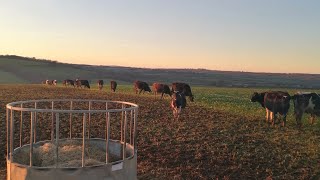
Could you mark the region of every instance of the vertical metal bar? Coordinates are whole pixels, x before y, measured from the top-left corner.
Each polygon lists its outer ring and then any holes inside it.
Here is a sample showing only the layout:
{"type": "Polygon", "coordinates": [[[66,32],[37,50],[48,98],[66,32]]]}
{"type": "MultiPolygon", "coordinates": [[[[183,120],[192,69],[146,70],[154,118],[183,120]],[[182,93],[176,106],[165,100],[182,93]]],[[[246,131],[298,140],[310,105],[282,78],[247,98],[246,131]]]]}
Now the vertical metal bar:
{"type": "Polygon", "coordinates": [[[32,167],[33,165],[33,144],[34,128],[34,119],[35,121],[34,116],[34,112],[31,112],[30,128],[30,149],[29,160],[30,158],[29,166],[32,167]]]}
{"type": "Polygon", "coordinates": [[[58,163],[59,153],[58,154],[59,146],[59,113],[57,113],[55,114],[56,118],[56,133],[55,146],[56,144],[55,151],[55,166],[58,167],[58,163]]]}
{"type": "Polygon", "coordinates": [[[124,112],[125,116],[124,119],[123,136],[124,140],[123,138],[123,160],[125,160],[126,156],[126,138],[127,124],[127,111],[124,112]]]}
{"type": "Polygon", "coordinates": [[[132,140],[133,136],[132,134],[133,130],[132,132],[133,124],[133,110],[131,110],[130,113],[130,132],[129,130],[130,136],[130,142],[129,142],[132,146],[133,144],[133,138],[132,140]]]}
{"type": "MultiPolygon", "coordinates": [[[[88,117],[88,139],[90,139],[90,135],[91,123],[91,113],[89,112],[88,117]]],[[[91,108],[91,101],[89,101],[89,110],[90,112],[91,108]]]]}
{"type": "MultiPolygon", "coordinates": [[[[37,135],[36,137],[37,133],[37,114],[38,113],[34,112],[34,143],[36,143],[36,141],[37,135]]],[[[37,109],[37,102],[35,102],[35,109],[37,109]]]]}
{"type": "MultiPolygon", "coordinates": [[[[70,111],[69,117],[70,115],[69,120],[70,124],[69,125],[70,133],[69,138],[72,139],[72,114],[70,111]]],[[[70,108],[70,110],[73,110],[73,101],[71,101],[70,108]]]]}
{"type": "MultiPolygon", "coordinates": [[[[6,124],[7,128],[6,126],[7,130],[7,160],[9,160],[10,148],[9,148],[10,146],[10,142],[9,144],[10,137],[9,139],[10,135],[10,125],[9,118],[10,120],[9,115],[9,110],[7,106],[6,111],[6,122],[7,120],[6,124]]],[[[10,160],[11,162],[11,159],[10,160]]]]}
{"type": "Polygon", "coordinates": [[[85,142],[86,128],[86,115],[84,112],[83,117],[83,135],[82,150],[82,167],[85,167],[85,142]]]}
{"type": "Polygon", "coordinates": [[[134,125],[133,132],[134,130],[133,135],[134,133],[133,137],[133,141],[134,147],[135,153],[136,151],[136,147],[137,149],[136,145],[137,139],[137,129],[136,131],[137,125],[137,119],[138,111],[138,107],[137,107],[134,112],[134,125]]]}
{"type": "MultiPolygon", "coordinates": [[[[106,117],[106,121],[105,134],[105,139],[107,139],[107,134],[108,130],[107,132],[108,126],[108,112],[106,111],[105,115],[106,117]]],[[[108,104],[106,101],[106,110],[109,110],[108,109],[108,104]]]]}
{"type": "MultiPolygon", "coordinates": [[[[23,112],[21,109],[20,115],[20,148],[22,145],[22,138],[23,124],[23,112]]],[[[23,104],[21,102],[21,106],[20,106],[22,110],[23,107],[23,104]]]]}
{"type": "Polygon", "coordinates": [[[110,133],[110,112],[107,112],[108,116],[107,114],[107,123],[106,121],[107,125],[105,126],[107,126],[106,131],[106,163],[108,163],[109,157],[109,149],[110,133]]]}
{"type": "MultiPolygon", "coordinates": [[[[52,114],[51,129],[51,140],[53,143],[54,139],[54,114],[52,111],[51,115],[52,114]]],[[[54,110],[54,101],[52,101],[52,110],[54,110]]]]}
{"type": "Polygon", "coordinates": [[[12,106],[11,108],[10,127],[10,161],[13,162],[12,156],[13,157],[14,141],[13,142],[14,136],[14,120],[12,106]]]}
{"type": "MultiPolygon", "coordinates": [[[[124,114],[124,113],[122,110],[121,115],[120,128],[121,135],[120,142],[123,142],[123,123],[124,117],[123,118],[124,114]]],[[[124,109],[124,104],[122,104],[122,109],[124,109]]]]}

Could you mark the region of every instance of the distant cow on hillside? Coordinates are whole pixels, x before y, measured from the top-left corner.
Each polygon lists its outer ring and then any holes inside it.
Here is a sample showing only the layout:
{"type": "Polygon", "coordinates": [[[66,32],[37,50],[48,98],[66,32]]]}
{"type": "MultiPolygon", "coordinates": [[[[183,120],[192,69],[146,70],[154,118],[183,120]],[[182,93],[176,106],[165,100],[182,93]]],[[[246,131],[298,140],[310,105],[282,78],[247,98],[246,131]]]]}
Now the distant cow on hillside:
{"type": "Polygon", "coordinates": [[[159,83],[153,83],[152,88],[154,89],[152,89],[154,93],[156,99],[156,97],[157,93],[161,93],[161,99],[162,99],[164,94],[167,94],[171,96],[172,94],[168,85],[159,83]]]}
{"type": "Polygon", "coordinates": [[[81,80],[77,79],[76,78],[75,83],[77,86],[77,87],[81,87],[82,89],[82,86],[86,87],[90,89],[89,81],[87,80],[81,80]]]}
{"type": "Polygon", "coordinates": [[[145,91],[151,92],[151,90],[149,86],[146,82],[140,81],[134,81],[134,89],[136,94],[137,94],[139,90],[139,94],[140,94],[142,90],[144,94],[145,91]]]}
{"type": "Polygon", "coordinates": [[[173,93],[171,97],[171,101],[170,106],[172,108],[174,117],[176,119],[178,119],[180,114],[181,110],[186,107],[187,103],[186,104],[186,99],[184,93],[183,93],[176,91],[174,92],[173,93]]]}
{"type": "Polygon", "coordinates": [[[102,90],[104,82],[102,81],[104,80],[98,80],[97,82],[99,90],[102,90]]]}
{"type": "Polygon", "coordinates": [[[315,116],[320,116],[320,98],[319,94],[315,93],[304,93],[298,92],[300,93],[297,93],[293,96],[292,97],[294,104],[294,112],[297,124],[297,125],[301,127],[302,125],[301,118],[302,120],[303,113],[307,113],[311,114],[311,116],[310,123],[313,124],[315,119],[315,116]]]}
{"type": "Polygon", "coordinates": [[[57,85],[57,80],[46,80],[46,84],[49,85],[57,85]]]}
{"type": "Polygon", "coordinates": [[[63,85],[66,86],[71,86],[75,87],[75,85],[74,80],[69,79],[65,79],[63,82],[63,85]]]}
{"type": "Polygon", "coordinates": [[[290,101],[291,97],[290,96],[287,92],[277,91],[270,91],[268,92],[264,92],[260,93],[254,92],[251,98],[251,102],[258,102],[260,103],[262,107],[266,109],[266,122],[271,122],[273,126],[277,118],[276,117],[277,113],[278,113],[283,116],[283,120],[282,124],[284,128],[286,124],[286,118],[288,111],[290,107],[290,101]]]}
{"type": "Polygon", "coordinates": [[[110,87],[112,92],[115,92],[117,87],[117,82],[115,81],[110,81],[110,87]]]}
{"type": "Polygon", "coordinates": [[[171,91],[172,93],[176,91],[178,91],[182,93],[184,93],[185,96],[189,96],[190,101],[192,102],[194,101],[194,97],[191,90],[190,86],[187,84],[186,83],[174,82],[173,84],[172,82],[172,87],[171,91]]]}

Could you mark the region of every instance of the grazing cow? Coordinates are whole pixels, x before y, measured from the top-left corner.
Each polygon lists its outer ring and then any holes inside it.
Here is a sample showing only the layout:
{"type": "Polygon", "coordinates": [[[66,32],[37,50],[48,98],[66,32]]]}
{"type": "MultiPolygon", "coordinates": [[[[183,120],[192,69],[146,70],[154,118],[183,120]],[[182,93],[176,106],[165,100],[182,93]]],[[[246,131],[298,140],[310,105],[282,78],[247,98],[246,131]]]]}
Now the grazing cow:
{"type": "Polygon", "coordinates": [[[102,81],[104,80],[99,80],[97,81],[99,90],[102,90],[104,82],[102,81]]]}
{"type": "Polygon", "coordinates": [[[320,116],[320,98],[319,94],[315,93],[304,93],[298,92],[300,93],[297,93],[293,96],[292,97],[294,104],[294,112],[297,125],[301,127],[302,123],[301,121],[303,114],[303,113],[307,113],[311,114],[311,116],[310,123],[313,124],[315,119],[315,116],[320,116]]]}
{"type": "Polygon", "coordinates": [[[115,92],[117,87],[117,82],[115,81],[110,81],[110,87],[112,92],[115,92]]]}
{"type": "Polygon", "coordinates": [[[194,101],[194,97],[191,90],[190,86],[187,84],[186,83],[174,82],[173,84],[172,82],[172,87],[171,92],[173,93],[174,91],[178,91],[184,93],[185,96],[189,96],[190,101],[192,102],[194,101]]]}
{"type": "Polygon", "coordinates": [[[47,85],[52,85],[52,81],[50,80],[46,80],[45,83],[47,85]]]}
{"type": "Polygon", "coordinates": [[[134,89],[136,94],[137,94],[139,89],[139,93],[140,95],[141,91],[145,91],[143,93],[146,91],[151,92],[151,90],[149,86],[146,82],[140,81],[134,81],[134,89]]]}
{"type": "Polygon", "coordinates": [[[70,85],[74,87],[75,87],[75,85],[74,80],[66,79],[63,81],[63,85],[65,86],[69,86],[70,85]]]}
{"type": "Polygon", "coordinates": [[[46,83],[44,84],[51,85],[57,85],[57,80],[46,80],[46,83]]]}
{"type": "Polygon", "coordinates": [[[77,86],[77,87],[81,87],[82,89],[82,86],[86,87],[90,89],[90,86],[88,80],[81,80],[77,79],[76,78],[75,83],[77,86]]]}
{"type": "Polygon", "coordinates": [[[284,128],[286,124],[286,118],[288,111],[290,107],[290,101],[291,97],[290,96],[287,92],[277,91],[268,91],[270,92],[265,92],[259,93],[255,92],[252,96],[251,98],[251,102],[258,102],[260,103],[262,107],[266,109],[266,121],[272,122],[272,125],[274,125],[276,118],[277,113],[278,113],[283,116],[283,120],[282,125],[284,128]]]}
{"type": "Polygon", "coordinates": [[[184,94],[185,93],[181,93],[177,91],[173,92],[173,93],[171,97],[171,101],[170,105],[173,111],[174,118],[178,120],[181,110],[181,109],[186,107],[186,98],[184,94]]]}
{"type": "Polygon", "coordinates": [[[169,86],[165,84],[157,83],[153,83],[152,88],[153,86],[153,91],[156,99],[156,97],[157,93],[161,93],[161,99],[162,99],[164,94],[167,94],[171,96],[172,95],[172,91],[171,93],[169,86]]]}

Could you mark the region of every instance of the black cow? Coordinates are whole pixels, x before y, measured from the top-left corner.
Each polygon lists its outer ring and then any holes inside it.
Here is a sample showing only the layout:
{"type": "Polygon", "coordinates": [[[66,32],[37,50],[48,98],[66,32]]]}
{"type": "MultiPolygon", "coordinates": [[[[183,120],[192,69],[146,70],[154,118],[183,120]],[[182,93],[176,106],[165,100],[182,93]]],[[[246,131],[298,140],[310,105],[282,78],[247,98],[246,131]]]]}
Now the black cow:
{"type": "Polygon", "coordinates": [[[311,114],[311,116],[310,123],[313,124],[315,119],[315,116],[320,116],[320,98],[319,94],[315,93],[304,93],[298,92],[300,93],[297,93],[293,96],[292,97],[294,104],[294,112],[297,125],[301,127],[302,125],[301,118],[302,120],[303,113],[307,113],[311,114]]]}
{"type": "Polygon", "coordinates": [[[134,88],[136,95],[138,92],[138,90],[140,95],[141,91],[145,91],[143,93],[146,91],[151,92],[151,90],[149,86],[146,82],[140,81],[134,81],[134,88]]]}
{"type": "Polygon", "coordinates": [[[267,123],[268,121],[272,123],[273,126],[277,118],[276,117],[277,113],[278,113],[283,116],[283,120],[282,124],[284,128],[286,124],[286,118],[288,111],[290,107],[290,101],[291,97],[290,96],[287,92],[277,91],[271,91],[267,92],[264,92],[260,93],[254,92],[251,98],[251,102],[258,102],[260,103],[262,107],[266,109],[266,119],[267,123]]]}
{"type": "Polygon", "coordinates": [[[194,97],[191,90],[190,86],[187,84],[186,83],[174,82],[173,84],[172,82],[172,87],[171,92],[173,93],[174,91],[178,91],[182,93],[184,93],[185,96],[189,96],[190,101],[192,102],[194,101],[194,97]]]}
{"type": "Polygon", "coordinates": [[[75,87],[75,85],[74,80],[69,79],[65,79],[63,82],[64,87],[65,86],[69,86],[70,85],[74,87],[75,87]]]}
{"type": "Polygon", "coordinates": [[[103,80],[99,80],[97,81],[99,90],[102,90],[104,82],[103,80]]]}
{"type": "Polygon", "coordinates": [[[110,81],[110,87],[112,92],[115,92],[117,87],[117,82],[115,81],[110,81]]]}
{"type": "Polygon", "coordinates": [[[153,83],[152,88],[153,86],[153,91],[156,99],[156,97],[157,93],[161,93],[161,99],[162,99],[164,94],[167,94],[171,96],[172,95],[172,91],[171,93],[169,86],[165,84],[157,83],[153,83]]]}
{"type": "Polygon", "coordinates": [[[77,87],[81,87],[82,89],[82,86],[86,87],[90,89],[90,86],[88,80],[81,80],[77,79],[76,78],[75,83],[77,86],[77,87]]]}
{"type": "Polygon", "coordinates": [[[177,91],[173,92],[173,93],[171,97],[171,101],[170,106],[172,108],[174,117],[176,119],[178,119],[181,111],[183,107],[184,108],[185,108],[187,104],[186,102],[186,98],[184,94],[185,93],[181,93],[177,91]]]}

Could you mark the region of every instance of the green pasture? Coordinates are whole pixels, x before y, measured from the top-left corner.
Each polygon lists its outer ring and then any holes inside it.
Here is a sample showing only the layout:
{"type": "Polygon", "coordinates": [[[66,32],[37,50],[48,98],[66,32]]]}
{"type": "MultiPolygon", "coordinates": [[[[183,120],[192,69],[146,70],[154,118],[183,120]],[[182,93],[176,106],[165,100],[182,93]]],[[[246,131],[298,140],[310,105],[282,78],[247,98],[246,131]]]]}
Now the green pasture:
{"type": "MultiPolygon", "coordinates": [[[[213,87],[195,86],[191,88],[194,95],[194,102],[187,101],[189,107],[195,105],[201,105],[202,107],[209,108],[229,114],[232,114],[242,116],[253,119],[265,120],[265,109],[263,109],[259,103],[251,103],[250,99],[253,92],[261,92],[271,90],[277,90],[286,91],[292,95],[298,91],[303,92],[315,92],[320,93],[320,90],[300,89],[281,89],[259,88],[231,88],[213,87]]],[[[119,84],[117,88],[117,93],[134,94],[133,85],[123,85],[119,84]]],[[[290,107],[289,114],[287,118],[287,124],[292,125],[296,125],[295,119],[293,115],[293,102],[291,102],[290,107]]],[[[303,116],[303,124],[309,127],[309,114],[303,116]]],[[[154,94],[146,92],[140,94],[143,96],[154,98],[154,94]]],[[[103,91],[110,92],[110,86],[107,82],[103,88],[103,91]]],[[[91,90],[98,90],[96,83],[91,85],[91,90]]],[[[169,96],[165,94],[165,101],[169,101],[169,96]]]]}
{"type": "MultiPolygon", "coordinates": [[[[251,95],[255,92],[261,92],[271,90],[276,90],[287,91],[291,95],[292,95],[299,91],[304,92],[320,92],[320,91],[311,90],[305,89],[301,90],[297,89],[279,89],[257,88],[228,88],[206,87],[193,87],[193,95],[194,93],[196,103],[203,105],[203,106],[212,108],[216,110],[222,111],[228,113],[244,116],[248,118],[252,118],[264,120],[265,118],[265,109],[261,107],[260,103],[254,103],[250,101],[251,95]]],[[[295,119],[293,115],[293,102],[291,102],[290,107],[289,114],[287,117],[287,124],[295,124],[295,119]]],[[[309,115],[304,115],[303,122],[305,125],[308,121],[309,115]]]]}
{"type": "MultiPolygon", "coordinates": [[[[139,179],[319,179],[320,175],[319,169],[320,155],[320,133],[319,122],[311,126],[308,121],[309,115],[304,115],[303,128],[297,128],[293,115],[293,102],[289,114],[286,128],[272,127],[265,123],[265,110],[257,103],[250,102],[251,93],[272,90],[280,90],[287,91],[292,95],[298,91],[320,92],[317,90],[250,88],[226,88],[191,86],[195,99],[194,103],[187,100],[188,104],[179,120],[174,120],[168,107],[170,99],[166,94],[165,100],[160,100],[159,94],[156,100],[152,92],[135,96],[132,84],[119,83],[115,94],[110,92],[110,84],[107,80],[102,91],[99,91],[96,83],[91,83],[91,89],[85,89],[79,90],[72,87],[63,87],[60,82],[57,86],[51,86],[38,84],[30,85],[2,85],[2,95],[0,102],[4,107],[5,103],[23,99],[36,98],[62,98],[67,97],[100,98],[116,100],[133,101],[139,105],[138,142],[139,151],[138,170],[139,179]]],[[[2,133],[0,137],[5,138],[5,109],[2,107],[2,133]]],[[[0,157],[0,179],[4,179],[5,175],[4,155],[2,165],[0,157]]],[[[5,148],[0,148],[0,156],[5,154],[5,148]]],[[[5,140],[3,138],[1,146],[5,147],[5,140]]]]}

